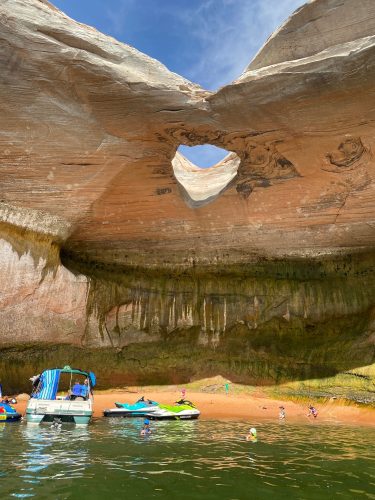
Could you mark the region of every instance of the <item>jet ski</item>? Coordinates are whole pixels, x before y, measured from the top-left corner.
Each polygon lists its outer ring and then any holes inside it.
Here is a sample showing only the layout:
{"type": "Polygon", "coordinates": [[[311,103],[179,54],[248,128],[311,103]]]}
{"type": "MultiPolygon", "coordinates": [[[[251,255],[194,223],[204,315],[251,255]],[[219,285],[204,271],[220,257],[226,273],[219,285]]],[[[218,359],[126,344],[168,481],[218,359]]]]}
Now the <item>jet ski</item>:
{"type": "Polygon", "coordinates": [[[173,420],[177,419],[182,420],[187,420],[196,419],[200,416],[200,411],[196,408],[192,402],[182,399],[174,404],[176,405],[164,405],[160,404],[152,413],[148,413],[146,416],[151,419],[156,420],[173,420]]]}
{"type": "Polygon", "coordinates": [[[7,402],[4,401],[0,402],[0,423],[3,422],[12,422],[17,421],[21,419],[21,414],[17,412],[15,408],[10,404],[7,402]]]}
{"type": "Polygon", "coordinates": [[[110,409],[105,409],[103,413],[105,417],[141,417],[153,412],[158,408],[158,403],[154,401],[147,399],[143,395],[135,404],[122,403],[115,402],[116,408],[110,409]]]}

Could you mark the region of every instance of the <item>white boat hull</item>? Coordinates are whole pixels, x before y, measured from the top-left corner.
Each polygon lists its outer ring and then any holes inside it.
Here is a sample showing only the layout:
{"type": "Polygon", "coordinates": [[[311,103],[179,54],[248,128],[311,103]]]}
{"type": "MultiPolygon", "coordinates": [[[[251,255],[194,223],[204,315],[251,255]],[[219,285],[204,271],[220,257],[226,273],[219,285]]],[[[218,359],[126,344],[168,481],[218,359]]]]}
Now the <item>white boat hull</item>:
{"type": "Polygon", "coordinates": [[[38,424],[48,422],[52,422],[56,419],[60,419],[62,422],[73,423],[77,425],[88,425],[91,419],[93,413],[92,400],[83,401],[79,400],[40,400],[31,398],[29,401],[26,410],[26,417],[27,423],[31,423],[38,424]]]}

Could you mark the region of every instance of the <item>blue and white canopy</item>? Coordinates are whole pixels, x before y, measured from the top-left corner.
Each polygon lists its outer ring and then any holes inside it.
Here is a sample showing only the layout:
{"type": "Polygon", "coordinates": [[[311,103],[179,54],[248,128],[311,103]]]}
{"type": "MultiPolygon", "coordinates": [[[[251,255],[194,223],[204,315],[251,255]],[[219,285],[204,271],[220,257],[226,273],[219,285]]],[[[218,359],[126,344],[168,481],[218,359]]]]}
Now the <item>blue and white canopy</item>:
{"type": "Polygon", "coordinates": [[[61,370],[59,369],[54,369],[52,370],[46,370],[41,374],[37,392],[36,392],[31,396],[36,399],[48,400],[52,400],[56,399],[59,381],[61,370]]]}
{"type": "Polygon", "coordinates": [[[66,366],[61,369],[54,369],[46,370],[41,374],[38,386],[31,396],[36,399],[48,400],[52,400],[56,399],[59,384],[60,374],[63,373],[68,373],[73,374],[82,375],[89,379],[91,389],[95,386],[96,382],[96,378],[93,372],[86,372],[82,370],[71,368],[70,366],[66,366]]]}

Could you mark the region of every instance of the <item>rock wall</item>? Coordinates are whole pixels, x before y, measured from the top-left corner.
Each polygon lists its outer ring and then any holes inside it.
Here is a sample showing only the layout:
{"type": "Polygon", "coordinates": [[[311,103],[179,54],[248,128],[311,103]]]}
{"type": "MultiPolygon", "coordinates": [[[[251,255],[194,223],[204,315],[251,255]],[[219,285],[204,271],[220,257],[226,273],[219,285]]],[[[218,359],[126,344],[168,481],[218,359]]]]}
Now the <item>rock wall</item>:
{"type": "Polygon", "coordinates": [[[218,373],[233,380],[253,384],[271,384],[329,376],[372,363],[374,358],[375,314],[375,253],[362,253],[333,259],[284,261],[265,260],[249,265],[215,266],[176,271],[131,269],[100,267],[64,260],[64,266],[56,259],[55,246],[45,239],[36,242],[28,232],[17,236],[17,241],[29,242],[34,251],[18,247],[18,254],[5,239],[2,244],[2,260],[7,263],[0,277],[6,285],[2,298],[0,313],[2,336],[0,377],[17,390],[26,390],[29,376],[44,367],[69,364],[88,369],[94,367],[99,377],[101,387],[126,384],[177,383],[218,373]]]}
{"type": "Polygon", "coordinates": [[[104,384],[180,380],[219,373],[246,382],[269,383],[334,373],[374,362],[375,163],[374,159],[375,5],[371,0],[314,0],[300,9],[271,37],[239,79],[213,93],[191,83],[140,52],[71,19],[43,0],[2,0],[0,7],[0,220],[0,377],[20,386],[21,380],[43,364],[78,362],[82,367],[104,358],[107,366],[97,366],[104,384]],[[194,145],[207,143],[228,149],[225,160],[203,171],[176,152],[179,144],[194,145]]]}
{"type": "Polygon", "coordinates": [[[88,278],[84,276],[75,276],[60,263],[59,254],[59,247],[48,237],[35,233],[18,230],[8,225],[0,225],[0,281],[1,285],[0,302],[0,332],[1,344],[8,343],[28,343],[38,341],[44,342],[81,344],[80,332],[84,331],[86,321],[85,314],[88,285],[88,278]]]}

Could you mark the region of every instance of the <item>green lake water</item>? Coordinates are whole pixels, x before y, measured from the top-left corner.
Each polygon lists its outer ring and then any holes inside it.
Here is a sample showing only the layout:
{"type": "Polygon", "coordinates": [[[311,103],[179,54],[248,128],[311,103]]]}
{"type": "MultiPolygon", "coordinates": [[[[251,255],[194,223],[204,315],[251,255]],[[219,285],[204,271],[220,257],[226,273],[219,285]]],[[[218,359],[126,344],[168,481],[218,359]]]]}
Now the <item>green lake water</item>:
{"type": "Polygon", "coordinates": [[[287,423],[215,421],[202,420],[189,422],[185,421],[152,422],[153,434],[147,437],[140,437],[141,419],[97,419],[87,428],[66,427],[55,429],[45,426],[35,426],[24,423],[0,424],[0,498],[71,499],[203,499],[207,500],[262,499],[346,499],[375,498],[375,429],[321,424],[291,425],[287,423]],[[256,426],[258,431],[258,443],[245,442],[244,436],[250,425],[256,426]]]}

